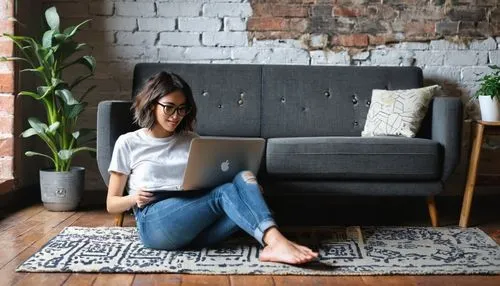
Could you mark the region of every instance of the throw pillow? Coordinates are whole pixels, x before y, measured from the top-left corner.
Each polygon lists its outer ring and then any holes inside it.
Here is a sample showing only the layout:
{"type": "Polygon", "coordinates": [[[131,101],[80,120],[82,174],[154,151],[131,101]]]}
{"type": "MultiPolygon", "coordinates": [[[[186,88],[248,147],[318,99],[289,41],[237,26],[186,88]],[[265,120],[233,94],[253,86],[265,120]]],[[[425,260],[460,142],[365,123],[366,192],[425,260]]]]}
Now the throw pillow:
{"type": "Polygon", "coordinates": [[[441,88],[437,85],[414,89],[400,90],[380,90],[376,89],[372,91],[372,95],[370,107],[368,111],[366,122],[363,130],[361,134],[362,137],[377,136],[396,136],[415,137],[420,127],[422,121],[427,111],[432,98],[441,88]]]}

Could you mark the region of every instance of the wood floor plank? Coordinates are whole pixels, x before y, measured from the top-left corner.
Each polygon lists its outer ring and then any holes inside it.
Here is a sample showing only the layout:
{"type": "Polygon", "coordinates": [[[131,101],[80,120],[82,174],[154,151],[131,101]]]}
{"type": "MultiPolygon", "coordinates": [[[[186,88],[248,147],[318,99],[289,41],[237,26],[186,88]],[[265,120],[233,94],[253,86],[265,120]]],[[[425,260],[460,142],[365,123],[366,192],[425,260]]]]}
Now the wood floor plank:
{"type": "Polygon", "coordinates": [[[500,276],[468,275],[447,275],[437,276],[431,275],[433,276],[412,276],[415,281],[416,281],[416,285],[422,286],[431,285],[443,285],[450,286],[454,285],[467,286],[496,286],[500,285],[500,276]]]}
{"type": "Polygon", "coordinates": [[[184,275],[178,274],[136,274],[134,280],[132,284],[134,286],[145,285],[143,286],[152,285],[163,285],[167,286],[174,285],[181,285],[182,281],[182,276],[184,275]]]}
{"type": "Polygon", "coordinates": [[[93,284],[96,279],[98,275],[99,274],[93,273],[72,273],[69,278],[65,281],[63,285],[66,286],[88,286],[93,284]]]}
{"type": "Polygon", "coordinates": [[[240,285],[242,286],[246,285],[259,286],[270,286],[275,285],[272,276],[264,275],[231,275],[230,278],[230,282],[231,286],[236,286],[240,285]]]}
{"type": "Polygon", "coordinates": [[[70,225],[80,217],[84,213],[76,213],[55,227],[49,232],[44,235],[39,237],[39,239],[32,244],[21,252],[4,266],[0,268],[0,277],[3,277],[0,280],[0,286],[5,285],[12,285],[26,276],[28,273],[19,272],[15,272],[15,270],[18,266],[32,255],[37,251],[51,239],[59,233],[66,227],[70,225]]]}
{"type": "Polygon", "coordinates": [[[15,284],[13,284],[17,286],[26,285],[53,285],[53,286],[57,285],[61,285],[69,278],[70,274],[71,273],[43,273],[45,274],[36,273],[36,275],[32,275],[32,273],[29,274],[15,284]]]}
{"type": "Polygon", "coordinates": [[[407,276],[399,275],[397,276],[361,276],[362,282],[363,280],[364,285],[376,286],[381,285],[407,286],[413,285],[417,285],[415,279],[411,276],[407,276]]]}
{"type": "Polygon", "coordinates": [[[123,286],[127,285],[131,285],[134,278],[134,274],[104,274],[100,273],[102,274],[98,274],[93,284],[91,285],[99,286],[103,286],[118,285],[123,286]]]}
{"type": "Polygon", "coordinates": [[[2,232],[9,228],[14,226],[21,222],[23,222],[36,215],[44,210],[43,206],[39,205],[34,205],[22,209],[17,211],[13,213],[4,213],[0,214],[0,232],[2,232]]]}
{"type": "Polygon", "coordinates": [[[44,210],[39,214],[29,219],[31,221],[36,222],[36,226],[25,232],[19,235],[8,235],[11,231],[7,230],[7,238],[3,237],[0,241],[0,268],[15,257],[21,252],[48,233],[55,227],[75,214],[74,212],[51,212],[44,210]]]}
{"type": "Polygon", "coordinates": [[[278,276],[273,276],[273,279],[276,286],[313,285],[365,285],[364,282],[360,276],[315,276],[283,275],[278,276]]]}
{"type": "Polygon", "coordinates": [[[183,275],[182,277],[182,281],[181,285],[183,286],[202,285],[216,285],[221,286],[226,285],[230,285],[229,276],[227,275],[183,275]]]}

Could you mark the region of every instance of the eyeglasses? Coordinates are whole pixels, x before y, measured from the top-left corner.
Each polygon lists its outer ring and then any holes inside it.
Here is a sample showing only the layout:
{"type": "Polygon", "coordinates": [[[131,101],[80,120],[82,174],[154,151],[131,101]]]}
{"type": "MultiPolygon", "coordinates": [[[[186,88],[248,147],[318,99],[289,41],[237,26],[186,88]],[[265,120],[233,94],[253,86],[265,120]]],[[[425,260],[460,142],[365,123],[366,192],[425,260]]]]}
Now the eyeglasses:
{"type": "Polygon", "coordinates": [[[177,115],[181,117],[183,117],[187,115],[191,110],[191,107],[187,105],[182,105],[176,106],[172,104],[163,104],[159,102],[156,103],[162,106],[164,114],[167,116],[171,116],[173,114],[177,111],[177,115]]]}

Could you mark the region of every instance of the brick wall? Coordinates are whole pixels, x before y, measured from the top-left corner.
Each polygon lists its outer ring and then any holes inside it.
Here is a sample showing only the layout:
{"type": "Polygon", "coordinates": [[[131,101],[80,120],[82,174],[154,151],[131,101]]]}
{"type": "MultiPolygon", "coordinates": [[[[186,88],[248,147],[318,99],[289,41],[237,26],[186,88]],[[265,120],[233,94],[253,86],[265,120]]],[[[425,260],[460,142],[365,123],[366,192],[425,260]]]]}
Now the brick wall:
{"type": "MultiPolygon", "coordinates": [[[[91,25],[83,31],[78,38],[93,45],[97,63],[96,77],[79,87],[83,90],[90,85],[97,84],[97,89],[87,97],[91,104],[80,119],[81,127],[96,127],[96,106],[101,99],[130,99],[133,66],[139,62],[247,63],[270,64],[331,65],[394,65],[399,66],[416,65],[423,69],[426,83],[438,83],[444,86],[449,96],[460,96],[466,101],[477,88],[476,79],[488,70],[486,64],[500,64],[499,7],[498,0],[434,0],[430,1],[418,0],[263,0],[259,1],[217,0],[197,0],[185,1],[177,0],[99,1],[43,0],[43,9],[54,4],[62,15],[63,26],[78,23],[87,18],[93,18],[91,25]]],[[[103,189],[104,185],[99,175],[95,161],[88,156],[80,156],[73,162],[87,167],[87,178],[86,185],[88,189],[103,189]]],[[[471,117],[477,116],[476,105],[470,104],[468,110],[471,117]]],[[[464,163],[456,176],[458,181],[464,177],[464,163]]],[[[463,148],[469,147],[465,129],[463,148]]]]}
{"type": "MultiPolygon", "coordinates": [[[[13,132],[14,98],[13,94],[15,86],[13,64],[9,62],[0,62],[0,194],[3,194],[13,189],[14,181],[14,166],[13,162],[14,146],[13,132]]],[[[13,22],[8,20],[9,17],[13,17],[14,13],[13,1],[0,1],[0,31],[7,33],[13,33],[13,22]]],[[[0,56],[12,56],[13,52],[13,44],[4,38],[0,38],[0,56]]]]}

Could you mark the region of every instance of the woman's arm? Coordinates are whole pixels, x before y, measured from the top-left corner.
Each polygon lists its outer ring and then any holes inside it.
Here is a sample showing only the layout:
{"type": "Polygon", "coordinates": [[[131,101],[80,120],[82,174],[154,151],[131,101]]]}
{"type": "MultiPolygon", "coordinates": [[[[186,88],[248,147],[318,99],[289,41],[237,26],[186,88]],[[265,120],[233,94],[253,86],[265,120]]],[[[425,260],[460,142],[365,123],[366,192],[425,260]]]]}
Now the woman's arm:
{"type": "Polygon", "coordinates": [[[150,203],[153,199],[153,193],[139,190],[133,195],[122,196],[123,194],[127,179],[127,175],[116,172],[111,172],[108,190],[107,199],[107,211],[110,213],[120,213],[130,209],[131,208],[136,205],[141,208],[146,205],[150,203]]]}
{"type": "Polygon", "coordinates": [[[127,180],[127,175],[115,172],[111,172],[109,184],[108,189],[106,205],[107,205],[107,211],[110,213],[120,213],[128,210],[136,204],[136,200],[133,195],[122,196],[123,194],[127,180]]]}

